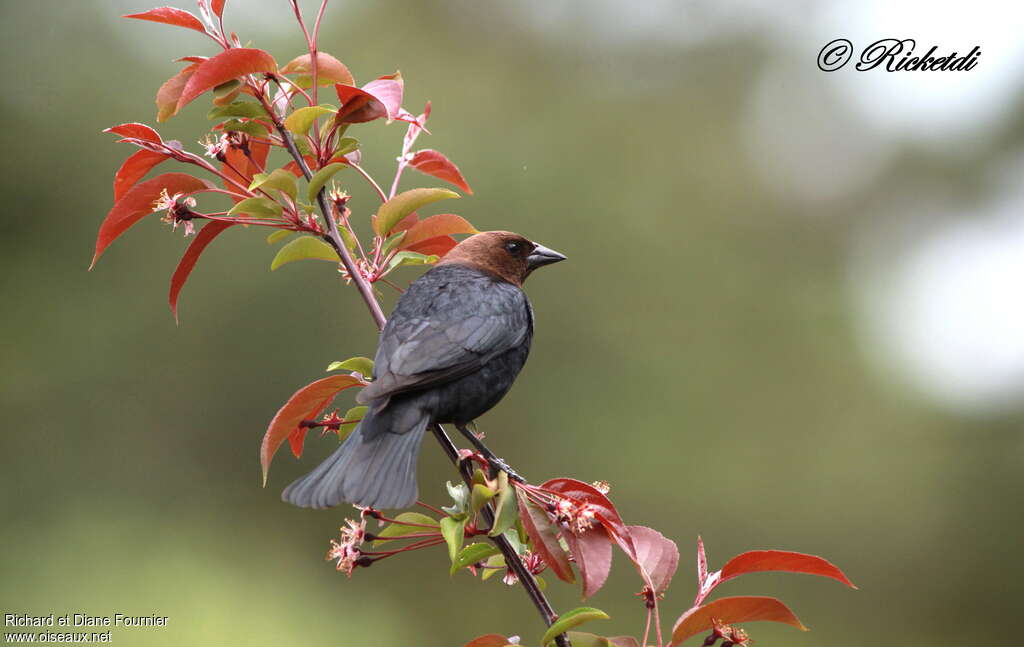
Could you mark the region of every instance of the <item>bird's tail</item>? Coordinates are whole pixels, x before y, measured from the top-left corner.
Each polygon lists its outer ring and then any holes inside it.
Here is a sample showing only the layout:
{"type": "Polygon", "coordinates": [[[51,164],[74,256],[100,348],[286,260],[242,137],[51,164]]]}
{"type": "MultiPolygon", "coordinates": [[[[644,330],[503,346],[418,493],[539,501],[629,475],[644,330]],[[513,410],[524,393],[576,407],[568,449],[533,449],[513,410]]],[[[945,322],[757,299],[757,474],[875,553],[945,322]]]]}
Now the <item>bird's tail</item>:
{"type": "Polygon", "coordinates": [[[366,416],[334,453],[308,474],[289,485],[282,494],[282,500],[301,507],[320,509],[334,506],[344,502],[381,509],[409,507],[417,499],[416,463],[422,438],[430,420],[429,415],[422,414],[409,425],[400,425],[404,432],[398,433],[382,428],[393,422],[388,415],[375,416],[370,408],[366,416]]]}

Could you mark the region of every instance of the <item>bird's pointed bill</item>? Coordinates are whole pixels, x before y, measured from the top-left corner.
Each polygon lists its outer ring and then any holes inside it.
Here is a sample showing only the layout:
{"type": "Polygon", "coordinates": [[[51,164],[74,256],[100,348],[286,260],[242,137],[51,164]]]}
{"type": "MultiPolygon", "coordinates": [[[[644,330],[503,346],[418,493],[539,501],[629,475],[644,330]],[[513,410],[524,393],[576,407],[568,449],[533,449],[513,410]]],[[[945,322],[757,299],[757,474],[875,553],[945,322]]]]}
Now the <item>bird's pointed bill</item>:
{"type": "Polygon", "coordinates": [[[532,270],[542,266],[566,260],[566,256],[558,252],[538,244],[527,258],[528,262],[528,267],[532,270]]]}

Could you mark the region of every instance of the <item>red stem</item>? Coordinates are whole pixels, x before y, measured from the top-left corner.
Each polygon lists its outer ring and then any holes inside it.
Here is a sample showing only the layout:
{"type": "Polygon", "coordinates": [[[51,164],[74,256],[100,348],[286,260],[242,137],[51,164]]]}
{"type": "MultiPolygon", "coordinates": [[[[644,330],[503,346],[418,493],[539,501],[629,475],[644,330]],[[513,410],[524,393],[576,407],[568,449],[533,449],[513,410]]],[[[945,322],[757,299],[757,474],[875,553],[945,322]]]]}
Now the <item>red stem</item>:
{"type": "Polygon", "coordinates": [[[364,555],[375,556],[382,558],[409,551],[416,550],[446,543],[443,537],[435,540],[424,540],[398,549],[387,551],[372,551],[363,553],[364,555]]]}
{"type": "MultiPolygon", "coordinates": [[[[417,538],[435,538],[440,537],[440,532],[439,527],[436,527],[436,532],[413,533],[392,537],[375,537],[373,541],[394,541],[417,538]]],[[[417,524],[408,524],[412,526],[417,524]]]]}
{"type": "Polygon", "coordinates": [[[417,501],[416,503],[421,506],[439,515],[446,515],[443,511],[433,506],[422,501],[417,501]]]}
{"type": "Polygon", "coordinates": [[[368,181],[372,186],[380,198],[382,202],[387,202],[388,198],[380,186],[362,167],[357,164],[350,162],[350,166],[368,181]]]}

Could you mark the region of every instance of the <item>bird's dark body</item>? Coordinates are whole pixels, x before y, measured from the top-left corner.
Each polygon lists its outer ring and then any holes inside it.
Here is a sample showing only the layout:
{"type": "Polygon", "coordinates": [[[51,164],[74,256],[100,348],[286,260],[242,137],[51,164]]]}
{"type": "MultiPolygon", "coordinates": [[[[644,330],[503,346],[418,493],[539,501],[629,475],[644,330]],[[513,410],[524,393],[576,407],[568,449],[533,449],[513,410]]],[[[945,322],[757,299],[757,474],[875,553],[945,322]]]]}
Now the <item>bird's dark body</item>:
{"type": "Polygon", "coordinates": [[[303,507],[324,508],[344,501],[381,508],[405,507],[414,502],[417,494],[415,468],[421,439],[432,423],[467,424],[497,404],[508,391],[527,359],[533,334],[533,315],[523,289],[483,270],[465,265],[438,265],[414,282],[400,299],[383,331],[375,360],[374,381],[360,395],[359,400],[369,407],[362,421],[336,452],[310,473],[287,488],[282,498],[303,507]]]}

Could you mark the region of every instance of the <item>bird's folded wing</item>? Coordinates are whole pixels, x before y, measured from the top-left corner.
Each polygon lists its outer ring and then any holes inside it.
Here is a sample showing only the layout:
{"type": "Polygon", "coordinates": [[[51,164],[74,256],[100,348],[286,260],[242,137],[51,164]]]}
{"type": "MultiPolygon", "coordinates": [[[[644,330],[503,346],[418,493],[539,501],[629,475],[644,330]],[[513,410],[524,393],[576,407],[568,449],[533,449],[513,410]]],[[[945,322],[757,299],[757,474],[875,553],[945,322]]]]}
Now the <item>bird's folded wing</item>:
{"type": "Polygon", "coordinates": [[[528,335],[531,324],[529,308],[524,294],[517,288],[488,281],[462,285],[456,299],[442,293],[420,300],[410,293],[393,315],[382,335],[375,362],[375,381],[359,394],[359,401],[364,403],[403,392],[427,388],[448,382],[476,371],[490,359],[522,344],[528,335]]]}

